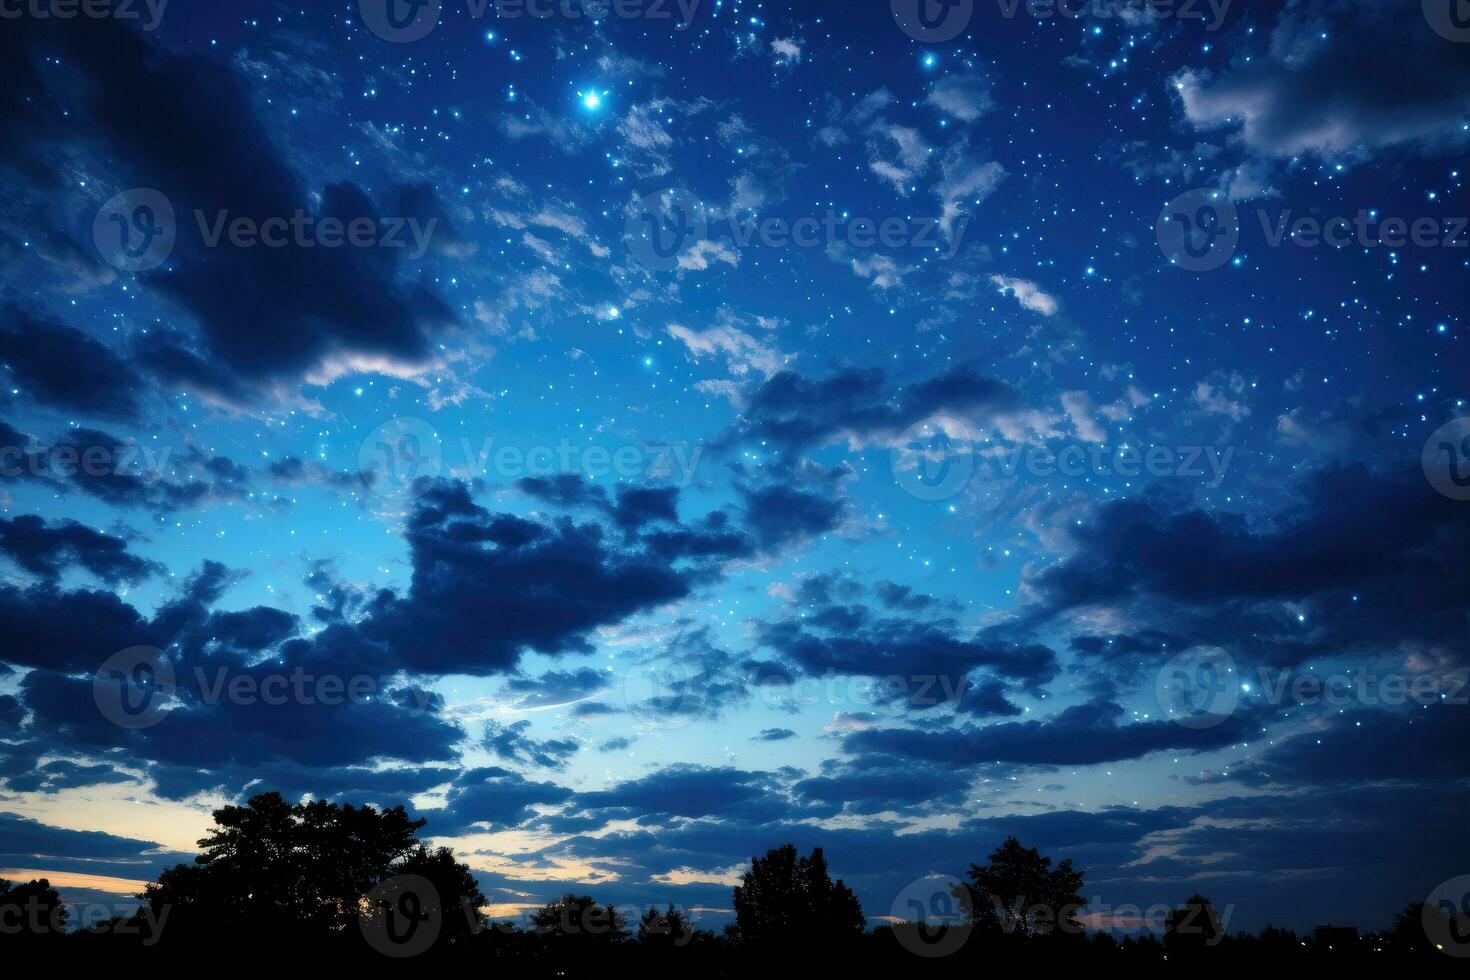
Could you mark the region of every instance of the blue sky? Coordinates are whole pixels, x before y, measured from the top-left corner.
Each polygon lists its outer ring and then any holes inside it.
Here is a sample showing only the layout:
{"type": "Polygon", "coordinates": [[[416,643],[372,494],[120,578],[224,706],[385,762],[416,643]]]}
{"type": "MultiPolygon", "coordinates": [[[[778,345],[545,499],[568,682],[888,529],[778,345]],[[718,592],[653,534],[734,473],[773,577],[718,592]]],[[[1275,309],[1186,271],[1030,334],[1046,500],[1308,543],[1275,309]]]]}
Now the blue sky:
{"type": "Polygon", "coordinates": [[[1205,891],[1244,928],[1352,920],[1370,928],[1463,870],[1466,585],[1464,278],[1470,251],[1463,177],[1470,47],[1452,24],[1390,2],[1015,5],[981,0],[936,8],[933,35],[896,4],[638,3],[595,18],[576,5],[402,7],[398,30],[381,3],[205,5],[174,1],[136,16],[9,18],[0,39],[14,78],[0,111],[14,138],[0,156],[4,474],[0,489],[0,876],[46,871],[76,900],[112,903],[190,851],[214,807],[264,789],[410,807],[469,862],[502,915],[576,888],[620,904],[677,903],[720,925],[737,867],[770,846],[820,846],[876,919],[913,881],[961,873],[1011,833],[1085,869],[1098,918],[1205,891]],[[371,694],[336,705],[294,696],[275,706],[211,691],[293,677],[367,680],[371,694]],[[109,719],[106,664],[168,670],[141,723],[109,719]],[[341,242],[354,220],[373,242],[341,242]]]}

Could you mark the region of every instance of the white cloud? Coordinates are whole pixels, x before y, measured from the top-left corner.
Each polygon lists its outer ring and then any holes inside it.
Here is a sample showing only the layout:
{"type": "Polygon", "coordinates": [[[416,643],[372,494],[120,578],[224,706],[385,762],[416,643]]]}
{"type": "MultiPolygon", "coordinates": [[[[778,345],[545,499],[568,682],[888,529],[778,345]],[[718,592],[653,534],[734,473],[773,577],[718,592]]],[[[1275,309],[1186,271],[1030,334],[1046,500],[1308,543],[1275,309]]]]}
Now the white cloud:
{"type": "Polygon", "coordinates": [[[990,280],[1004,293],[1009,293],[1025,308],[1046,316],[1053,316],[1059,311],[1059,303],[1055,298],[1046,293],[1036,284],[1030,281],[1001,275],[993,275],[990,280]]]}

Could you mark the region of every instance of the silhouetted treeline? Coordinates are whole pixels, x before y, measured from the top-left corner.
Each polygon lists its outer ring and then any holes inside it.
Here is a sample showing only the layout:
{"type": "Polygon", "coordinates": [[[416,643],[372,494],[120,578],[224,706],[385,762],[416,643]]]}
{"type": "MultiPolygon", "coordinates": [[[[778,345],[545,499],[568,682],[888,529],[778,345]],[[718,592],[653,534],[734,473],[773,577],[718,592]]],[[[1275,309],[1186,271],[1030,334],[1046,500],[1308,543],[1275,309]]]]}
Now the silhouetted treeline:
{"type": "MultiPolygon", "coordinates": [[[[219,963],[222,957],[286,964],[303,960],[387,964],[396,958],[413,967],[449,958],[515,977],[600,977],[610,969],[706,977],[748,977],[753,970],[801,967],[899,971],[908,975],[1065,963],[1167,968],[1358,959],[1416,969],[1463,968],[1464,960],[1440,953],[1426,936],[1423,905],[1410,905],[1384,933],[1359,936],[1349,928],[1307,937],[1270,926],[1255,934],[1228,935],[1208,898],[1192,895],[1167,917],[1162,938],[1146,932],[1121,938],[1082,927],[1084,873],[1009,839],[948,892],[919,889],[912,920],[869,927],[859,900],[841,881],[832,881],[821,848],[804,857],[788,844],[754,858],[731,895],[735,921],[718,933],[699,928],[685,909],[653,906],[632,917],[587,895],[569,894],[532,912],[523,925],[492,920],[472,872],[447,849],[429,849],[416,836],[423,825],[398,808],[383,810],[322,802],[291,804],[270,792],[215,812],[215,824],[194,864],[169,868],[147,887],[137,913],[72,931],[61,897],[45,879],[17,885],[0,879],[0,947],[115,964],[125,960],[219,963]]],[[[1445,925],[1470,945],[1470,922],[1463,916],[1445,925]]]]}

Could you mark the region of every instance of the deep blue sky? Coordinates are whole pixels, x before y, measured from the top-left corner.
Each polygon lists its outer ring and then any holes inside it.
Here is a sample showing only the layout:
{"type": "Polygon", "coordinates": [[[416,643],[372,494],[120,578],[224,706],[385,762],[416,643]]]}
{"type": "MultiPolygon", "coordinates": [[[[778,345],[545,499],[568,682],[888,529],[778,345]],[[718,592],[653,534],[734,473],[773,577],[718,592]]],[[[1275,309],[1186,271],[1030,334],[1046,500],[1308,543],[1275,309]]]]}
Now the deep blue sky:
{"type": "Polygon", "coordinates": [[[1097,921],[1203,890],[1242,928],[1349,921],[1371,928],[1470,865],[1464,842],[1468,545],[1467,437],[1465,147],[1470,127],[1470,40],[1409,2],[1232,3],[1179,20],[1143,3],[1089,2],[1069,16],[987,0],[951,8],[952,37],[921,42],[883,2],[713,3],[626,6],[668,16],[506,16],[456,0],[394,41],[378,4],[172,3],[156,19],[6,17],[0,151],[0,435],[0,877],[48,873],[77,901],[114,902],[192,848],[214,807],[261,789],[412,807],[469,862],[504,915],[575,888],[616,903],[679,903],[719,926],[739,864],[781,842],[820,846],[875,919],[917,879],[961,873],[1009,834],[1084,868],[1097,921]],[[105,660],[142,646],[176,681],[140,725],[108,720],[105,660]],[[218,679],[371,679],[374,695],[345,704],[213,696],[218,679]],[[1358,221],[1340,248],[1279,234],[1300,219],[1358,221]],[[317,238],[323,218],[357,219],[390,239],[376,248],[317,238]],[[297,217],[303,234],[273,248],[228,229],[297,217]],[[1368,676],[1330,700],[1311,684],[1368,676]],[[1419,697],[1384,695],[1383,680],[1418,684],[1419,697]],[[1183,225],[1239,233],[1178,241],[1183,225]]]}

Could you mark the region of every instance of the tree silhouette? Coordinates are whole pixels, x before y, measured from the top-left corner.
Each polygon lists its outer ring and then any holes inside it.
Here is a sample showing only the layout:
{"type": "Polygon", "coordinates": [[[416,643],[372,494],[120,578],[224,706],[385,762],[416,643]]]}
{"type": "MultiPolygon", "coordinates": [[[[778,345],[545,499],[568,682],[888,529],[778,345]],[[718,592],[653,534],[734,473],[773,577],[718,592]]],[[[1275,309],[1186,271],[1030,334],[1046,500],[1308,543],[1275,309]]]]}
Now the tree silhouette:
{"type": "Polygon", "coordinates": [[[1194,894],[1181,906],[1170,912],[1165,921],[1165,947],[1170,955],[1182,958],[1196,958],[1206,950],[1219,944],[1225,934],[1211,901],[1199,894],[1194,894]]]}
{"type": "Polygon", "coordinates": [[[557,941],[584,944],[600,944],[623,941],[629,936],[623,916],[611,905],[602,906],[589,896],[578,896],[568,893],[559,900],[546,905],[531,915],[530,920],[537,933],[557,941]]]}
{"type": "Polygon", "coordinates": [[[743,874],[741,885],[735,887],[733,896],[736,920],[732,935],[740,941],[754,946],[793,943],[799,940],[819,948],[825,944],[846,944],[862,934],[866,922],[858,899],[840,880],[833,883],[821,848],[814,849],[810,857],[798,858],[795,846],[788,844],[768,852],[764,858],[753,857],[751,869],[743,874]]]}
{"type": "Polygon", "coordinates": [[[1035,848],[1024,848],[1016,837],[1009,837],[990,855],[986,866],[971,864],[968,874],[970,881],[956,887],[956,895],[968,909],[972,920],[982,932],[1000,931],[1008,935],[1030,936],[1049,935],[1059,930],[1080,935],[1081,926],[1074,917],[1085,901],[1081,895],[1084,875],[1074,869],[1070,859],[1063,860],[1054,869],[1050,858],[1042,857],[1035,848]]]}
{"type": "Polygon", "coordinates": [[[363,897],[382,881],[402,874],[417,874],[431,881],[438,893],[431,898],[444,909],[444,938],[450,942],[470,931],[485,900],[468,869],[444,849],[429,852],[415,837],[426,821],[410,819],[402,807],[383,810],[318,801],[290,805],[276,792],[253,796],[244,806],[227,806],[214,812],[215,827],[198,843],[205,850],[192,864],[166,869],[142,896],[156,912],[169,911],[175,921],[174,931],[197,935],[208,930],[239,930],[248,935],[266,931],[276,936],[320,937],[345,933],[370,912],[363,897]],[[474,915],[467,919],[461,910],[467,907],[474,915]]]}
{"type": "Polygon", "coordinates": [[[65,935],[69,914],[58,892],[45,877],[17,885],[0,878],[0,930],[3,934],[21,937],[48,937],[59,938],[65,935]]]}
{"type": "Polygon", "coordinates": [[[676,947],[686,945],[693,937],[693,930],[686,916],[671,903],[662,912],[655,906],[651,906],[640,918],[637,933],[638,942],[659,948],[676,947]]]}

